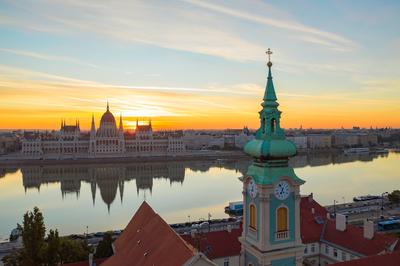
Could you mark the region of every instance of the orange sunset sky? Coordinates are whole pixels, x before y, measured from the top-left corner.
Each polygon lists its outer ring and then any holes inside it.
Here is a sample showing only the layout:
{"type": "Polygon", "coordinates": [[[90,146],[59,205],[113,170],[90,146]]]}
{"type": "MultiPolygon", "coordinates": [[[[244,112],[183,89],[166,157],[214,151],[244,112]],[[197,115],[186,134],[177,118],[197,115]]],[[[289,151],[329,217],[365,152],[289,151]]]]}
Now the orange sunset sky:
{"type": "Polygon", "coordinates": [[[251,127],[258,128],[258,117],[267,75],[265,50],[270,46],[273,51],[272,59],[274,83],[283,116],[282,125],[287,128],[302,128],[400,127],[400,34],[399,29],[400,19],[390,6],[377,6],[367,1],[362,6],[346,2],[340,5],[330,2],[309,4],[302,1],[289,6],[279,1],[254,1],[251,6],[239,1],[228,2],[184,0],[165,5],[149,1],[131,1],[110,3],[70,1],[66,2],[43,1],[40,5],[30,1],[6,1],[0,4],[0,103],[0,129],[59,129],[62,118],[72,125],[78,118],[82,129],[89,129],[93,113],[97,126],[108,99],[111,111],[117,117],[122,114],[125,128],[133,128],[137,117],[144,119],[151,118],[154,129],[217,129],[251,127]],[[301,12],[307,7],[313,8],[316,12],[301,12]]]}

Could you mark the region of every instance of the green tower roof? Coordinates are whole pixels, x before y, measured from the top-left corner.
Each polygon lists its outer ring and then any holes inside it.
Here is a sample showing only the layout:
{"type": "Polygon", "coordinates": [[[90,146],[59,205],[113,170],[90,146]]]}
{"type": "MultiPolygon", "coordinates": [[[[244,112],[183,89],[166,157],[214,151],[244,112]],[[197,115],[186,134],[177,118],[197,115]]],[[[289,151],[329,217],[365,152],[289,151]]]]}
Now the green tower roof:
{"type": "Polygon", "coordinates": [[[273,84],[271,70],[272,63],[270,61],[268,64],[269,69],[268,72],[267,82],[265,91],[263,99],[265,101],[277,101],[277,99],[274,86],[273,84]]]}
{"type": "MultiPolygon", "coordinates": [[[[297,154],[296,147],[291,141],[286,140],[284,131],[280,126],[280,119],[281,113],[278,108],[279,104],[277,101],[275,90],[272,79],[272,70],[271,72],[272,63],[269,58],[267,65],[268,67],[268,71],[267,82],[263,99],[261,106],[264,108],[259,112],[260,116],[260,127],[256,133],[256,138],[245,145],[244,151],[256,159],[263,161],[275,161],[274,165],[287,165],[288,158],[297,154]],[[277,160],[281,163],[276,164],[277,160]]],[[[273,53],[268,49],[267,53],[269,56],[273,53]]]]}

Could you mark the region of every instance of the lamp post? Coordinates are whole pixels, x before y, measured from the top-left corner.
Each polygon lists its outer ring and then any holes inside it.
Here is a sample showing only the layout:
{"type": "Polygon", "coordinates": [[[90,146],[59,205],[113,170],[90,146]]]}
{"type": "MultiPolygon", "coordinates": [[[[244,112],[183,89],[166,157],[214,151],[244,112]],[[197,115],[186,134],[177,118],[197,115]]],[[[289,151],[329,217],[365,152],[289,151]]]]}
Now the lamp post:
{"type": "Polygon", "coordinates": [[[383,218],[383,211],[384,207],[383,206],[384,200],[384,196],[386,196],[390,193],[387,192],[385,192],[381,194],[381,218],[383,218]]]}

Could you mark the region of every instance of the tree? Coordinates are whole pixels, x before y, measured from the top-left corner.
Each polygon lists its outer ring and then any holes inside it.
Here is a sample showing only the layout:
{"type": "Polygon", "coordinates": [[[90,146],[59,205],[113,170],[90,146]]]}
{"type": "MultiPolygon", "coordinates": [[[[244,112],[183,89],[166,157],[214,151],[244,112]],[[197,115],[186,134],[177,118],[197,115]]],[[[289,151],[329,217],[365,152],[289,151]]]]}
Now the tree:
{"type": "Polygon", "coordinates": [[[61,238],[59,250],[60,259],[60,263],[62,264],[75,262],[85,260],[87,260],[90,252],[91,252],[90,248],[88,246],[86,241],[78,240],[74,240],[64,237],[65,238],[61,238]]]}
{"type": "Polygon", "coordinates": [[[29,211],[25,213],[22,226],[18,224],[18,228],[21,232],[22,236],[23,248],[21,251],[21,260],[22,265],[30,266],[30,265],[34,266],[41,265],[43,261],[42,257],[45,245],[44,236],[45,238],[45,231],[46,231],[44,223],[43,215],[37,207],[34,207],[33,213],[29,211]]]}
{"type": "Polygon", "coordinates": [[[400,190],[394,190],[393,192],[388,194],[388,198],[392,205],[393,204],[399,204],[400,202],[400,190]]]}
{"type": "Polygon", "coordinates": [[[60,253],[59,255],[60,249],[60,239],[57,230],[53,231],[54,230],[50,230],[48,235],[46,241],[45,256],[44,258],[46,265],[51,266],[57,266],[60,260],[60,253]]]}
{"type": "Polygon", "coordinates": [[[19,266],[21,261],[21,254],[18,250],[14,250],[9,254],[7,255],[2,258],[2,262],[4,263],[4,266],[19,266]]]}
{"type": "Polygon", "coordinates": [[[66,238],[60,238],[57,230],[50,230],[46,238],[45,237],[46,232],[43,215],[36,206],[32,212],[29,211],[24,214],[22,226],[18,224],[18,230],[21,231],[23,247],[19,250],[15,250],[11,253],[3,258],[2,260],[5,266],[55,266],[60,264],[69,263],[86,260],[91,250],[88,246],[86,241],[78,240],[73,240],[66,238]]]}
{"type": "Polygon", "coordinates": [[[112,232],[106,232],[103,237],[103,238],[98,244],[97,249],[96,247],[96,252],[94,256],[96,258],[102,258],[111,257],[109,256],[113,255],[112,242],[113,242],[112,237],[112,232]]]}

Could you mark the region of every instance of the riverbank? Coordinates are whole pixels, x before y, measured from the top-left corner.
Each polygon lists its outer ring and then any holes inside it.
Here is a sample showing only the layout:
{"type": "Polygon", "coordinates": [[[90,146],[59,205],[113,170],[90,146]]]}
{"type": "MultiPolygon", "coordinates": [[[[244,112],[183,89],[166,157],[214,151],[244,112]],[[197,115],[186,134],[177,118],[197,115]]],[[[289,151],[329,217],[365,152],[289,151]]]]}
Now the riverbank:
{"type": "Polygon", "coordinates": [[[141,156],[94,158],[74,158],[52,159],[35,159],[12,157],[0,157],[0,166],[5,166],[9,167],[11,166],[42,165],[54,165],[77,164],[97,164],[102,163],[106,164],[113,163],[122,163],[145,162],[150,162],[181,161],[206,160],[227,159],[233,159],[250,158],[242,150],[236,150],[232,151],[193,151],[166,156],[164,155],[141,156]]]}
{"type": "MultiPolygon", "coordinates": [[[[15,166],[15,167],[31,165],[57,165],[80,164],[93,164],[106,163],[104,164],[119,163],[158,162],[181,161],[206,160],[227,159],[241,159],[245,158],[252,159],[242,151],[244,150],[190,150],[185,152],[174,154],[161,154],[139,155],[136,154],[124,156],[113,156],[97,158],[83,157],[74,158],[72,157],[58,158],[54,157],[42,158],[31,158],[23,157],[18,153],[0,156],[0,166],[15,166]]],[[[330,148],[332,149],[299,149],[297,155],[301,156],[308,155],[337,155],[344,154],[342,149],[330,148]]],[[[370,154],[375,154],[375,152],[371,150],[370,154]]],[[[351,154],[353,156],[359,154],[351,154]]]]}

